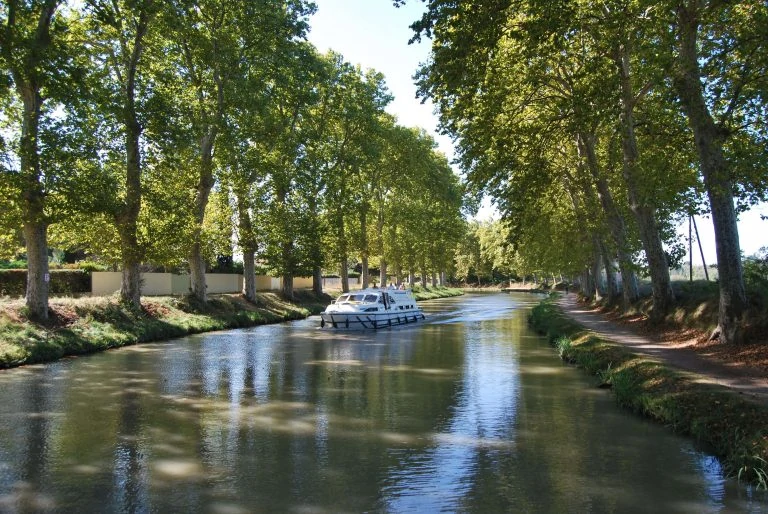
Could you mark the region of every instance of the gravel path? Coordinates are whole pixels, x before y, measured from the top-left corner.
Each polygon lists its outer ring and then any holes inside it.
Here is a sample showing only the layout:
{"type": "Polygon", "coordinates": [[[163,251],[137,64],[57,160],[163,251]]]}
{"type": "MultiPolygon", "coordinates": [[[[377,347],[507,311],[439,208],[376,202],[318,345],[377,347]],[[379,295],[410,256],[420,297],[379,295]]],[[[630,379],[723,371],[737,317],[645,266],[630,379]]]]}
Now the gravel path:
{"type": "Polygon", "coordinates": [[[688,373],[691,379],[697,382],[724,386],[768,406],[768,380],[757,375],[757,371],[706,359],[688,347],[672,347],[667,343],[653,341],[626,328],[610,320],[603,314],[589,310],[577,303],[577,295],[567,294],[558,299],[558,304],[566,314],[588,329],[611,341],[619,343],[629,348],[634,352],[644,354],[666,363],[688,373]]]}

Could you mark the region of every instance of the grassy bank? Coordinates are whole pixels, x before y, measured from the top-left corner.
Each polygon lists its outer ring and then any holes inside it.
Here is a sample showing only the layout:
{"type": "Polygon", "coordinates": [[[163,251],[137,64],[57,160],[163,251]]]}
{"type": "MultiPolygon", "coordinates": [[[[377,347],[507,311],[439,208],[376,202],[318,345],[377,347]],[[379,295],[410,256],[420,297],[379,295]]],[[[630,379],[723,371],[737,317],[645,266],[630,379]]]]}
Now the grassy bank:
{"type": "MultiPolygon", "coordinates": [[[[296,291],[295,301],[286,301],[275,293],[258,293],[256,303],[249,303],[239,295],[220,295],[212,297],[206,306],[192,304],[187,297],[159,297],[143,298],[141,309],[130,309],[113,297],[58,298],[50,301],[51,318],[47,324],[32,323],[26,318],[23,300],[5,300],[0,303],[0,368],[52,361],[70,355],[85,354],[138,343],[163,340],[191,334],[233,328],[246,327],[304,318],[322,311],[332,300],[328,294],[317,296],[309,291],[296,291]]],[[[461,290],[442,287],[429,288],[414,288],[416,300],[426,300],[464,294],[461,290]]]]}
{"type": "Polygon", "coordinates": [[[452,288],[440,286],[424,288],[416,285],[412,290],[415,298],[417,301],[421,301],[440,298],[460,296],[464,294],[463,290],[456,288],[452,288]]]}
{"type": "Polygon", "coordinates": [[[553,344],[563,359],[577,365],[598,378],[601,385],[611,388],[619,404],[668,426],[678,432],[690,435],[705,445],[721,459],[727,473],[768,489],[768,408],[747,400],[723,387],[695,383],[685,375],[646,357],[631,353],[619,344],[598,337],[566,317],[550,298],[535,307],[530,318],[531,324],[553,344]]]}
{"type": "Polygon", "coordinates": [[[33,323],[26,318],[22,300],[0,302],[0,367],[4,368],[34,363],[52,361],[68,355],[84,354],[137,343],[162,340],[197,333],[239,327],[245,327],[287,320],[300,319],[321,311],[331,300],[327,295],[318,296],[304,291],[296,293],[296,301],[288,302],[275,293],[260,293],[255,304],[247,302],[239,295],[223,295],[212,297],[206,306],[192,305],[186,297],[158,297],[142,299],[142,308],[133,310],[119,303],[116,298],[64,298],[50,300],[51,320],[45,324],[33,323]]]}

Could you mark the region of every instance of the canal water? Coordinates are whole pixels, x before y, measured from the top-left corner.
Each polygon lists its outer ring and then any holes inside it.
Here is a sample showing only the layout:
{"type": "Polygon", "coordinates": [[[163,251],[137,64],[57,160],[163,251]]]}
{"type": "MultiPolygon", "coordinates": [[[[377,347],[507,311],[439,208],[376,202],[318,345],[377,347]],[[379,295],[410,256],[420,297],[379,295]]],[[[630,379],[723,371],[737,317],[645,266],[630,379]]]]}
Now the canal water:
{"type": "Polygon", "coordinates": [[[318,329],[318,319],[200,335],[0,373],[0,512],[294,512],[298,513],[383,512],[669,513],[768,512],[767,495],[724,478],[718,462],[688,440],[618,409],[609,393],[595,387],[595,381],[561,362],[552,349],[525,324],[535,295],[473,295],[424,303],[427,322],[376,332],[336,332],[318,329]]]}

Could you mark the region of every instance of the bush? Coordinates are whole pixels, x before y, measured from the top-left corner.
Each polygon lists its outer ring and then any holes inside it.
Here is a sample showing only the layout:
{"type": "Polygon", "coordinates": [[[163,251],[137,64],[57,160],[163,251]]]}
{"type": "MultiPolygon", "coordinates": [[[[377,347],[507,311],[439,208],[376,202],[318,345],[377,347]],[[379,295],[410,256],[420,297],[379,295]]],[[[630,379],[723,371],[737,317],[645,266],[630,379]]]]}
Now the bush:
{"type": "Polygon", "coordinates": [[[27,271],[24,269],[0,269],[0,296],[22,297],[25,296],[27,271]]]}
{"type": "Polygon", "coordinates": [[[76,264],[79,269],[85,272],[91,273],[95,271],[99,272],[108,271],[108,266],[91,261],[80,261],[76,263],[76,264]]]}
{"type": "Polygon", "coordinates": [[[764,308],[768,303],[768,248],[763,248],[760,255],[755,256],[745,259],[743,263],[745,285],[751,297],[758,303],[757,307],[764,308]]]}
{"type": "Polygon", "coordinates": [[[16,260],[10,261],[4,260],[0,260],[0,269],[27,269],[27,262],[24,260],[16,260]]]}
{"type": "MultiPolygon", "coordinates": [[[[90,273],[84,270],[50,270],[50,276],[49,293],[52,295],[70,295],[82,293],[90,293],[91,289],[91,277],[90,273]]],[[[26,292],[27,270],[0,270],[0,296],[23,297],[26,292]]]]}
{"type": "Polygon", "coordinates": [[[58,295],[67,295],[91,292],[91,274],[85,270],[52,270],[51,273],[50,293],[58,295]]]}

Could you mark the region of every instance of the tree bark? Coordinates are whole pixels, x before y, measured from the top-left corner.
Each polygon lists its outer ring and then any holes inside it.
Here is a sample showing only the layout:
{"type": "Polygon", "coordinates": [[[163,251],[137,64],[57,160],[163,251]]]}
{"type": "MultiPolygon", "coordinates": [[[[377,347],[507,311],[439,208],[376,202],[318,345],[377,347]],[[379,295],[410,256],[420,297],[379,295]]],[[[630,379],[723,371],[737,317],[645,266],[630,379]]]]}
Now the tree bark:
{"type": "Polygon", "coordinates": [[[206,208],[210,197],[210,193],[214,184],[213,171],[213,148],[217,131],[213,126],[200,140],[201,156],[200,168],[194,203],[194,225],[192,237],[193,241],[189,256],[189,260],[191,287],[191,295],[202,304],[207,304],[206,265],[202,250],[202,234],[206,208]]]}
{"type": "Polygon", "coordinates": [[[123,107],[123,121],[125,128],[126,168],[125,199],[116,216],[116,223],[122,246],[122,263],[123,267],[120,296],[122,301],[136,308],[140,308],[141,288],[141,280],[139,267],[143,257],[143,253],[138,240],[138,219],[141,207],[142,197],[140,139],[143,130],[139,122],[136,110],[136,80],[140,58],[143,52],[143,40],[149,26],[150,16],[146,9],[142,9],[136,22],[136,31],[131,52],[127,62],[125,73],[125,99],[123,107]]]}
{"type": "Polygon", "coordinates": [[[605,213],[608,226],[617,248],[619,267],[622,278],[622,293],[625,304],[631,304],[639,298],[639,293],[635,276],[632,266],[632,260],[628,248],[625,223],[616,206],[606,180],[600,172],[595,149],[595,138],[593,134],[581,133],[579,137],[580,146],[583,151],[587,166],[593,178],[598,193],[598,197],[605,213]]]}
{"type": "Polygon", "coordinates": [[[48,316],[49,268],[48,266],[47,227],[45,222],[37,223],[26,221],[23,228],[27,255],[27,270],[26,295],[25,299],[30,318],[41,321],[47,320],[48,316]]]}
{"type": "Polygon", "coordinates": [[[340,260],[340,264],[339,271],[341,279],[342,292],[346,293],[350,291],[349,284],[348,261],[347,257],[343,256],[340,260]]]}
{"type": "Polygon", "coordinates": [[[379,198],[379,203],[376,224],[376,232],[381,246],[379,274],[380,284],[386,284],[387,264],[384,254],[384,238],[383,233],[385,222],[383,208],[383,200],[379,198]]]}
{"type": "MultiPolygon", "coordinates": [[[[293,275],[295,267],[293,250],[294,246],[294,242],[290,235],[291,231],[288,222],[287,216],[283,216],[280,221],[284,224],[281,228],[281,236],[282,240],[279,244],[280,250],[280,261],[283,275],[281,291],[284,297],[291,299],[294,297],[293,280],[293,275]]],[[[286,205],[286,200],[288,192],[288,186],[278,181],[276,184],[275,195],[278,208],[287,210],[286,205]]]]}
{"type": "Polygon", "coordinates": [[[593,253],[594,257],[591,270],[593,281],[590,297],[591,297],[598,301],[602,300],[603,296],[603,288],[601,278],[601,263],[603,259],[601,248],[601,244],[597,236],[593,236],[593,253]]]}
{"type": "Polygon", "coordinates": [[[122,275],[120,296],[122,301],[131,305],[136,308],[140,307],[141,287],[140,265],[142,260],[142,252],[138,239],[138,218],[142,201],[141,172],[141,167],[139,143],[141,130],[136,117],[131,94],[131,100],[126,109],[126,150],[127,154],[126,177],[126,191],[124,203],[116,218],[121,244],[123,270],[122,275]]]}
{"type": "Polygon", "coordinates": [[[243,253],[244,269],[244,295],[247,300],[251,302],[256,302],[256,296],[255,257],[256,246],[250,213],[250,204],[247,198],[247,192],[235,187],[235,195],[237,203],[239,243],[241,249],[243,253]]]}
{"type": "Polygon", "coordinates": [[[243,262],[244,284],[243,293],[247,301],[254,303],[256,302],[256,291],[255,268],[255,253],[251,250],[243,250],[243,262]]]}
{"type": "Polygon", "coordinates": [[[342,207],[338,207],[336,214],[336,225],[338,248],[339,269],[341,280],[342,292],[349,292],[349,278],[348,269],[347,242],[342,207]]]}
{"type": "Polygon", "coordinates": [[[380,285],[382,286],[386,286],[387,284],[387,276],[388,270],[387,272],[388,265],[387,261],[382,258],[380,262],[380,285]]]}
{"type": "Polygon", "coordinates": [[[315,294],[320,295],[323,293],[323,281],[322,268],[319,266],[313,266],[313,285],[312,289],[315,294]]]}
{"type": "Polygon", "coordinates": [[[361,281],[362,287],[363,289],[367,288],[370,281],[369,268],[369,256],[367,230],[367,217],[368,209],[364,206],[360,211],[360,246],[362,266],[361,281]]]}
{"type": "Polygon", "coordinates": [[[582,277],[581,290],[582,294],[589,299],[593,299],[595,289],[593,277],[590,271],[590,267],[585,267],[582,273],[582,277]]]}
{"type": "Polygon", "coordinates": [[[716,124],[707,105],[701,79],[697,46],[699,23],[699,2],[682,2],[678,10],[677,21],[677,51],[673,81],[674,87],[686,114],[693,134],[712,214],[714,228],[720,287],[718,325],[711,337],[727,343],[739,343],[743,341],[742,316],[747,306],[736,214],[733,201],[734,190],[723,148],[728,133],[716,124]]]}
{"type": "Polygon", "coordinates": [[[282,287],[281,291],[283,296],[288,299],[294,299],[294,284],[293,275],[289,273],[285,273],[282,278],[282,287]]]}
{"type": "MultiPolygon", "coordinates": [[[[190,265],[191,294],[202,304],[207,303],[207,288],[205,272],[206,265],[202,251],[202,234],[206,208],[209,202],[210,194],[215,182],[213,172],[213,152],[215,143],[224,114],[224,85],[217,66],[214,62],[212,74],[215,86],[216,101],[212,117],[206,107],[206,96],[202,83],[195,79],[199,106],[205,131],[200,141],[200,167],[194,202],[194,222],[189,267],[190,265]]],[[[196,66],[188,51],[187,55],[187,65],[193,77],[197,75],[194,71],[196,66]]]]}
{"type": "Polygon", "coordinates": [[[45,85],[44,59],[51,42],[50,27],[55,12],[60,2],[56,0],[41,1],[36,26],[30,41],[18,41],[26,35],[19,28],[18,11],[13,5],[9,6],[4,31],[6,44],[0,49],[12,75],[14,84],[22,102],[22,122],[19,153],[20,176],[22,183],[21,204],[24,237],[28,263],[25,302],[31,319],[45,321],[48,317],[49,278],[47,236],[48,221],[45,214],[45,191],[40,168],[39,149],[39,125],[44,98],[41,93],[45,85]]]}
{"type": "Polygon", "coordinates": [[[617,298],[619,295],[619,288],[616,273],[613,262],[613,259],[605,243],[602,239],[598,238],[600,250],[602,256],[602,260],[605,272],[606,282],[605,281],[606,293],[609,299],[617,298]]]}
{"type": "Polygon", "coordinates": [[[48,317],[48,290],[49,280],[47,234],[47,223],[44,211],[45,193],[41,178],[38,148],[38,132],[41,107],[43,100],[39,93],[39,87],[29,86],[25,87],[19,86],[23,93],[23,115],[20,154],[21,175],[24,182],[24,189],[22,193],[23,231],[27,256],[27,275],[25,299],[30,318],[45,321],[48,317]]]}
{"type": "Polygon", "coordinates": [[[637,163],[639,153],[634,126],[635,95],[631,81],[630,49],[628,42],[617,50],[616,61],[620,76],[621,88],[621,107],[622,111],[621,122],[622,127],[623,173],[627,189],[630,208],[636,219],[642,244],[647,258],[652,287],[653,306],[650,315],[652,321],[659,322],[674,304],[674,294],[672,290],[668,264],[654,210],[646,194],[642,193],[639,185],[642,181],[637,163]]]}

